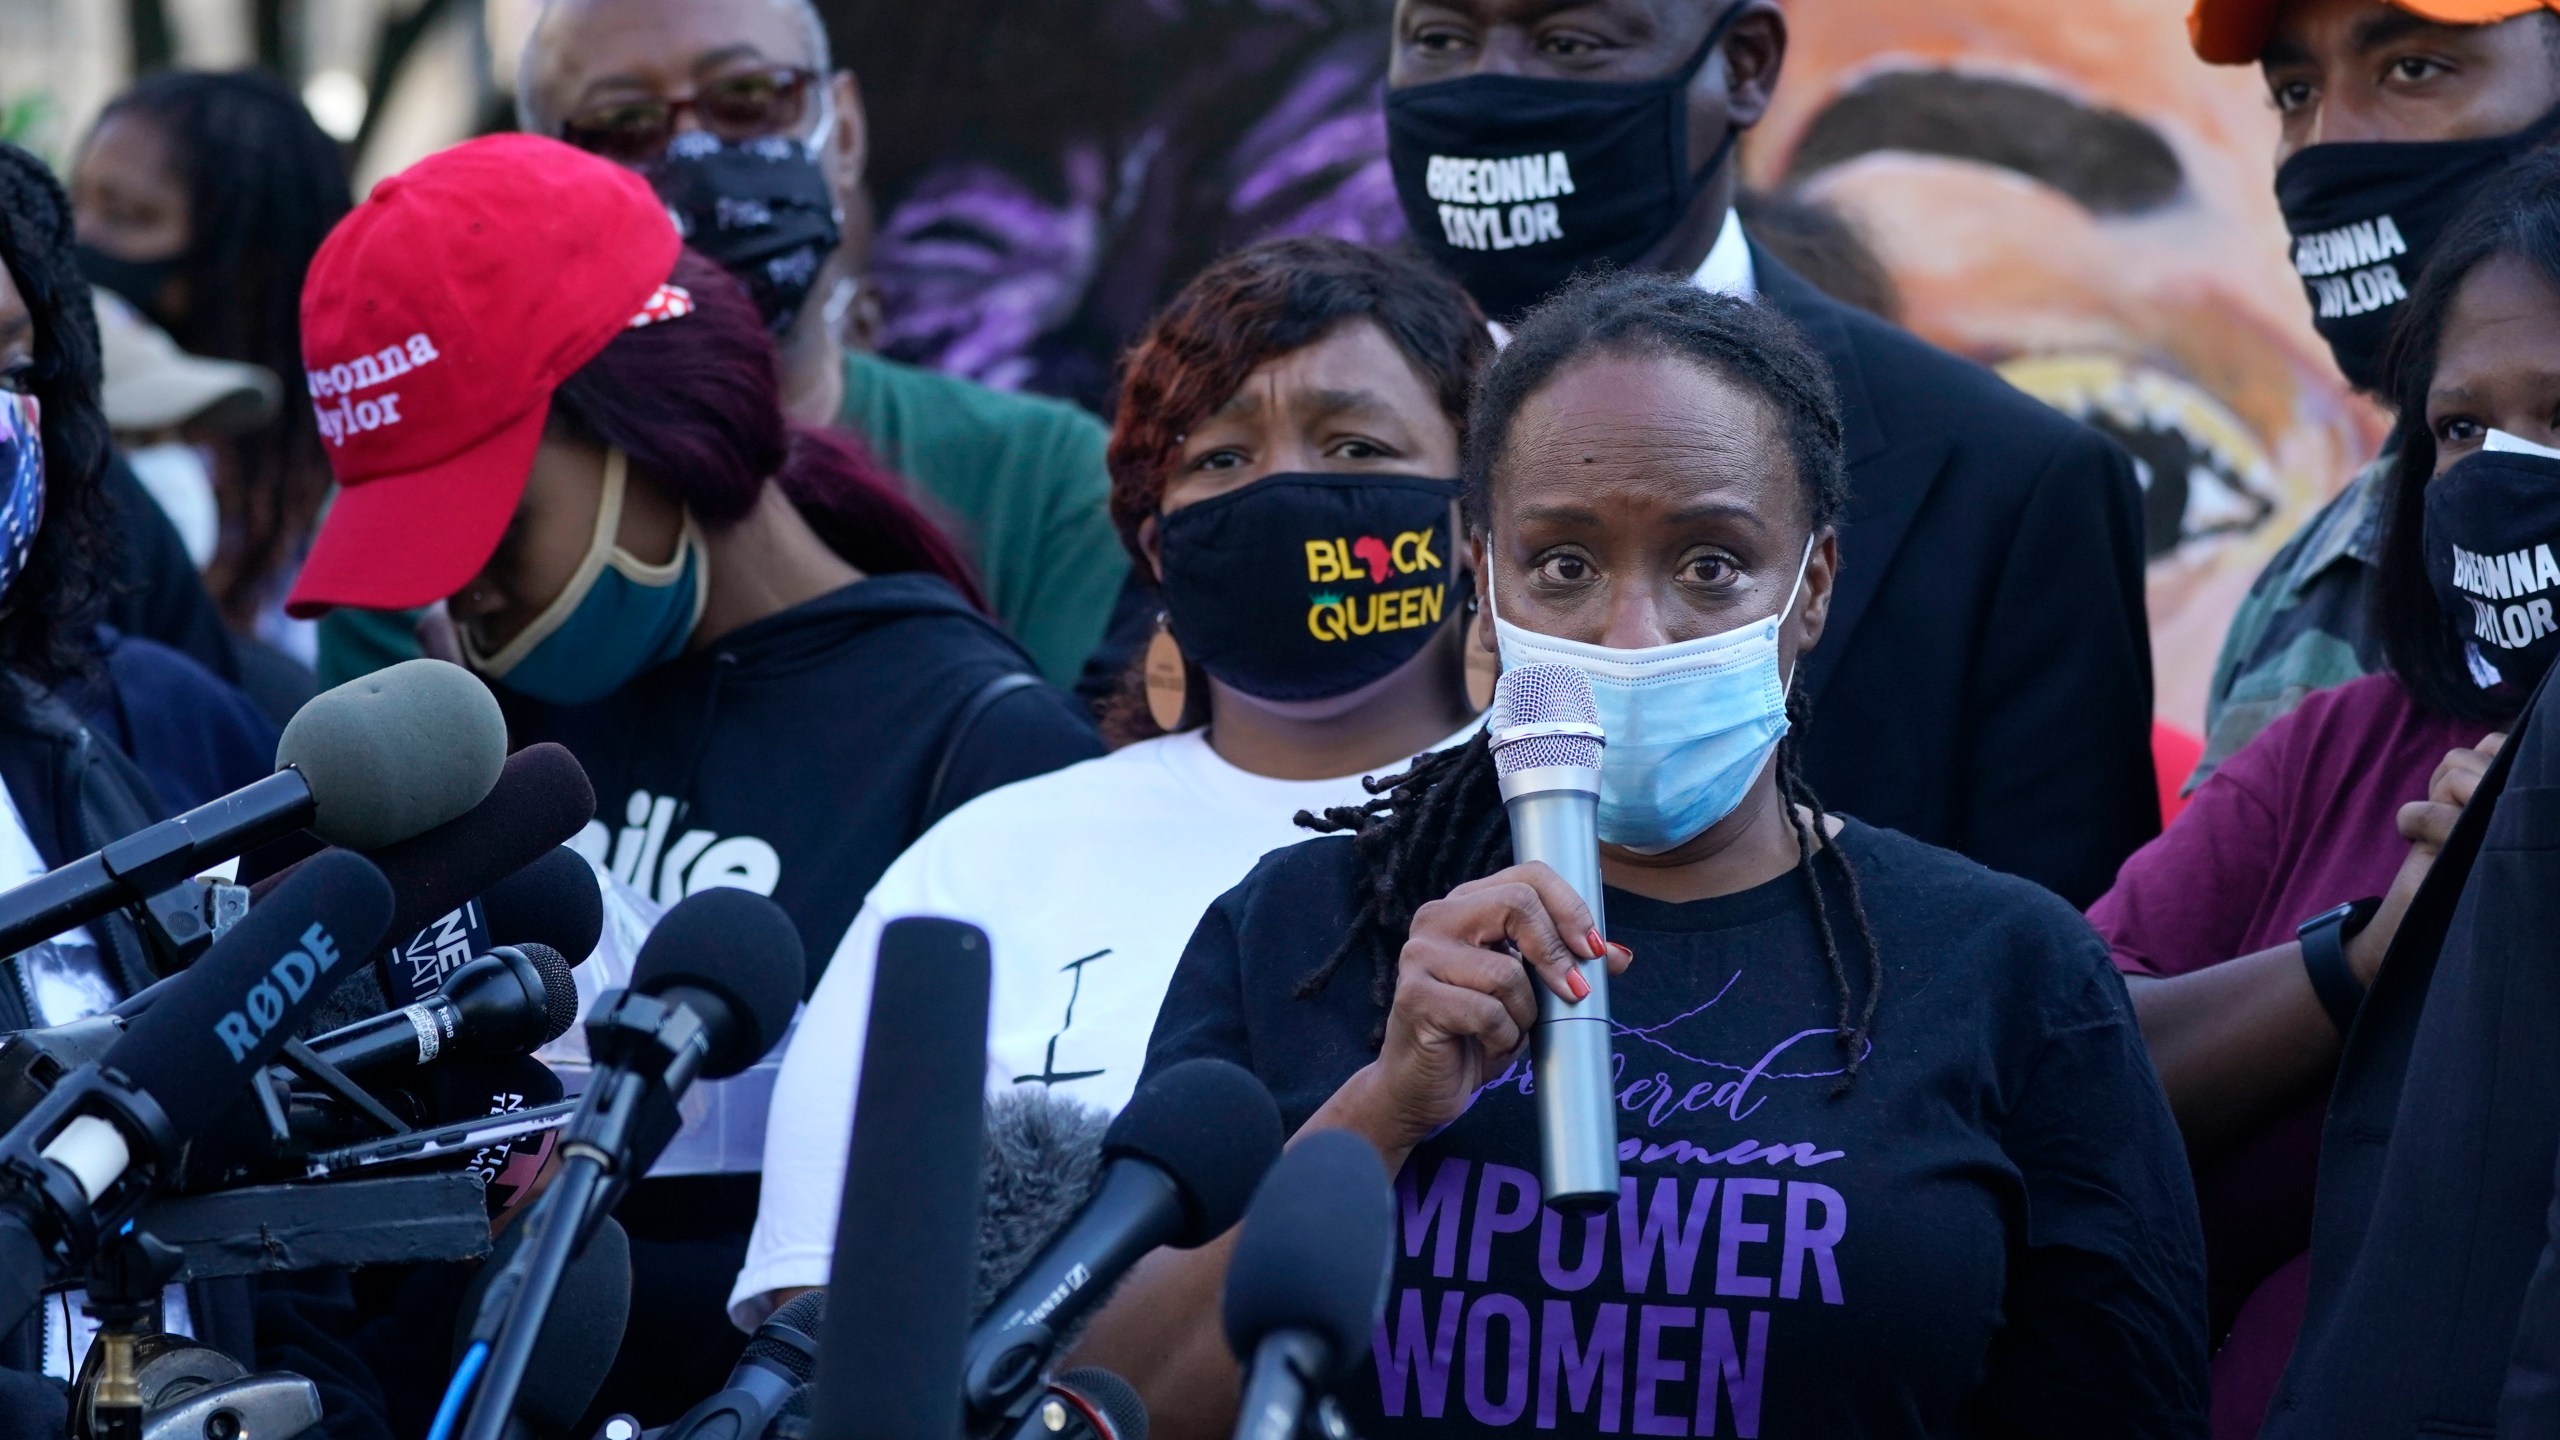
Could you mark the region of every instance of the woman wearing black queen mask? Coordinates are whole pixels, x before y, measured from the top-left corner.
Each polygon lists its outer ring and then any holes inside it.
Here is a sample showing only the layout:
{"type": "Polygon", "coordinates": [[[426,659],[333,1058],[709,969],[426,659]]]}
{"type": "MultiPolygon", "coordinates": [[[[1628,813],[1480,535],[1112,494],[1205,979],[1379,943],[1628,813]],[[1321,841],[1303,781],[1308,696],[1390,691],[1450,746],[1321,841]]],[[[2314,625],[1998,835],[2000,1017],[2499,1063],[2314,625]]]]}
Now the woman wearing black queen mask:
{"type": "MultiPolygon", "coordinates": [[[[1338,1393],[1351,1429],[1372,1439],[1480,1434],[2191,1437],[2203,1434],[2202,1262],[2184,1156],[2103,945],[2051,894],[1895,833],[1826,814],[1800,778],[1787,699],[1834,614],[1844,486],[1841,415],[1818,356],[1770,310],[1655,276],[1579,282],[1532,313],[1481,383],[1469,417],[1465,502],[1484,613],[1472,640],[1512,663],[1570,663],[1590,675],[1605,729],[1597,829],[1610,935],[1548,867],[1510,864],[1512,840],[1485,738],[1434,754],[1312,828],[1350,833],[1275,851],[1209,909],[1185,951],[1148,1042],[1148,1071],[1204,1056],[1246,1065],[1267,1083],[1292,1129],[1349,1129],[1399,1173],[1401,1232],[1380,1328],[1338,1393]],[[1571,1216],[1541,1204],[1537,1110],[1526,1047],[1542,989],[1576,1000],[1573,964],[1608,953],[1621,1192],[1605,1211],[1571,1216]]],[[[1080,1356],[1134,1382],[1161,1438],[1229,1433],[1238,1378],[1214,1322],[1226,1244],[1150,1257],[1096,1320],[1080,1356]]]]}
{"type": "Polygon", "coordinates": [[[1269,850],[1302,839],[1295,816],[1366,799],[1362,780],[1460,736],[1474,721],[1461,651],[1467,585],[1454,484],[1468,384],[1491,350],[1481,315],[1454,284],[1413,259],[1305,237],[1260,244],[1209,267],[1173,301],[1128,355],[1111,451],[1113,516],[1133,557],[1162,579],[1167,613],[1142,685],[1134,673],[1105,727],[1124,743],[1114,754],[985,794],[942,820],[898,859],[871,891],[812,999],[800,1033],[831,1041],[793,1046],[768,1119],[763,1200],[731,1315],[749,1325],[794,1291],[826,1283],[875,950],[887,919],[920,912],[965,918],[989,932],[995,966],[989,1048],[993,1079],[1041,1084],[1079,1102],[1114,1110],[1130,1098],[1164,988],[1202,911],[1269,850]]]}

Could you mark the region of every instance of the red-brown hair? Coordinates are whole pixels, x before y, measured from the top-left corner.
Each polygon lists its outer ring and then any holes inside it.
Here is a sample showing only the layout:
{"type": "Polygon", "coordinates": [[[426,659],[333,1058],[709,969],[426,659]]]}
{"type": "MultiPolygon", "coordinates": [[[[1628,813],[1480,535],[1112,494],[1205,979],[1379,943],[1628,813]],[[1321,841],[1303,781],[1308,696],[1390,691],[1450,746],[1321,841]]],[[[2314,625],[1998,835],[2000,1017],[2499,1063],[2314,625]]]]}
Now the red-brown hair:
{"type": "Polygon", "coordinates": [[[1469,386],[1494,349],[1484,319],[1464,290],[1416,256],[1311,235],[1269,240],[1230,254],[1198,274],[1159,314],[1122,361],[1115,424],[1107,451],[1112,519],[1135,562],[1144,566],[1138,530],[1159,508],[1172,467],[1189,430],[1233,396],[1257,367],[1316,342],[1344,322],[1363,318],[1376,323],[1421,374],[1463,441],[1469,386]]]}
{"type": "Polygon", "coordinates": [[[944,578],[981,612],[986,602],[963,550],[911,495],[905,483],[850,433],[789,425],[782,412],[775,346],[743,285],[714,262],[687,248],[680,253],[670,281],[691,293],[696,309],[680,319],[624,331],[557,388],[553,410],[598,443],[617,448],[713,532],[735,523],[751,510],[768,479],[779,485],[823,542],[864,573],[927,572],[944,578]]]}

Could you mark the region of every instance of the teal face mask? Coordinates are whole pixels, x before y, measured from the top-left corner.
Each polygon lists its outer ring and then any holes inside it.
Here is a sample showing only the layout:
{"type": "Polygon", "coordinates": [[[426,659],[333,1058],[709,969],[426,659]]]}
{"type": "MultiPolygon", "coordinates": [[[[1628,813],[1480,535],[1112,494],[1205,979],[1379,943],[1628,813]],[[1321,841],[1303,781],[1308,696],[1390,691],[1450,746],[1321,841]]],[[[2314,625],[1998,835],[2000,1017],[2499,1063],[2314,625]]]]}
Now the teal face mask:
{"type": "Polygon", "coordinates": [[[1606,741],[1603,752],[1597,830],[1601,841],[1645,854],[1665,853],[1735,812],[1789,725],[1786,713],[1788,679],[1780,672],[1779,629],[1799,597],[1810,554],[1810,540],[1788,599],[1775,615],[1731,630],[1679,643],[1618,650],[1531,632],[1493,616],[1502,663],[1508,669],[1533,663],[1568,663],[1589,675],[1606,741]]]}
{"type": "Polygon", "coordinates": [[[619,450],[608,452],[596,530],[587,553],[560,595],[520,634],[494,654],[481,654],[466,630],[460,639],[465,657],[475,671],[517,693],[554,705],[581,705],[601,700],[644,672],[680,654],[699,621],[707,598],[707,556],[695,520],[687,512],[675,555],[663,565],[649,565],[616,545],[627,478],[627,459],[619,450]]]}

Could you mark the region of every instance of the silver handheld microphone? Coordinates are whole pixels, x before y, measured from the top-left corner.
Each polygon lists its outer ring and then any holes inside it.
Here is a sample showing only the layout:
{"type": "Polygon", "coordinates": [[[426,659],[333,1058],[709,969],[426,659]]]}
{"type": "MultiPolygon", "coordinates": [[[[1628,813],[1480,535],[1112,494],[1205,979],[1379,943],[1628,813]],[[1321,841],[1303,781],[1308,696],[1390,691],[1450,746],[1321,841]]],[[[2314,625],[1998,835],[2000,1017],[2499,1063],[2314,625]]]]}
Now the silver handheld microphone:
{"type": "MultiPolygon", "coordinates": [[[[1490,724],[1490,742],[1511,827],[1515,862],[1544,862],[1585,901],[1601,934],[1606,935],[1596,829],[1604,736],[1588,676],[1570,664],[1540,663],[1505,671],[1496,689],[1490,724]]],[[[1540,1010],[1532,1050],[1541,1139],[1541,1177],[1546,1204],[1570,1211],[1597,1209],[1615,1203],[1619,1195],[1618,1137],[1613,1099],[1607,964],[1602,957],[1576,965],[1590,992],[1578,1003],[1538,987],[1540,1010]]]]}

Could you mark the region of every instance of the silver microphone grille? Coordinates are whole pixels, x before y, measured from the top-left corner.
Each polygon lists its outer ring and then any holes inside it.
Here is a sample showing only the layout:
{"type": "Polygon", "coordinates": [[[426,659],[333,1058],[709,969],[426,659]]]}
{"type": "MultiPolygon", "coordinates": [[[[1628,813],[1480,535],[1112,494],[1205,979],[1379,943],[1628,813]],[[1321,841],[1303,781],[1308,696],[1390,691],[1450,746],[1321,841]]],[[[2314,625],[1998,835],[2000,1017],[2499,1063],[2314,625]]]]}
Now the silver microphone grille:
{"type": "Polygon", "coordinates": [[[1524,770],[1558,766],[1598,768],[1605,740],[1598,733],[1597,706],[1588,676],[1579,668],[1564,663],[1538,663],[1505,670],[1498,681],[1489,721],[1490,741],[1499,775],[1508,776],[1524,770]],[[1548,727],[1591,726],[1587,735],[1548,727]]]}

